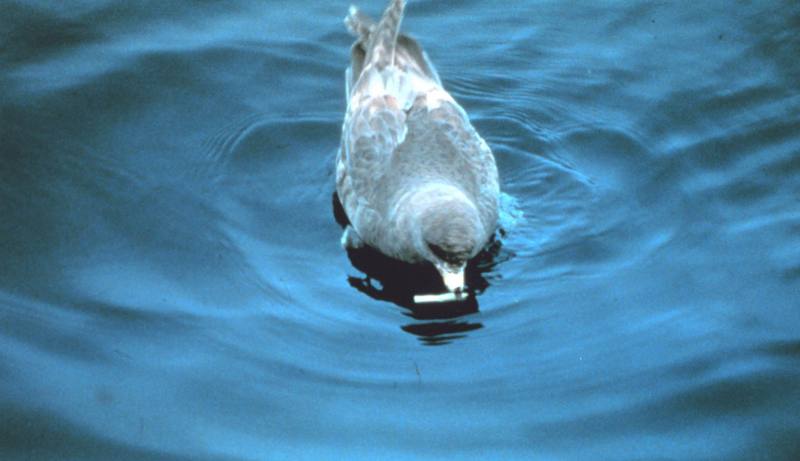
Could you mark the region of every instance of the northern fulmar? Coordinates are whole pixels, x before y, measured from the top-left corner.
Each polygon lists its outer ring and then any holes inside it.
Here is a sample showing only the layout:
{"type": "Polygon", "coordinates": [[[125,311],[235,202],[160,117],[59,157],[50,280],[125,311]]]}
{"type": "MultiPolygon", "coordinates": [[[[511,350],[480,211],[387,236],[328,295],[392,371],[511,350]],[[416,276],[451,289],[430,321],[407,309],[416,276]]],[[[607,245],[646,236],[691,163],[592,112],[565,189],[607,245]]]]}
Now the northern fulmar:
{"type": "Polygon", "coordinates": [[[390,257],[411,263],[430,262],[435,266],[448,290],[459,297],[464,289],[464,272],[467,262],[478,253],[492,237],[497,227],[499,192],[497,167],[491,150],[471,124],[465,111],[443,87],[437,72],[425,53],[415,40],[399,32],[405,5],[405,0],[391,0],[379,22],[375,22],[351,5],[345,24],[356,39],[351,49],[351,63],[346,72],[346,90],[348,102],[342,130],[341,144],[336,161],[336,190],[350,223],[341,238],[344,248],[357,248],[367,245],[390,257]]]}

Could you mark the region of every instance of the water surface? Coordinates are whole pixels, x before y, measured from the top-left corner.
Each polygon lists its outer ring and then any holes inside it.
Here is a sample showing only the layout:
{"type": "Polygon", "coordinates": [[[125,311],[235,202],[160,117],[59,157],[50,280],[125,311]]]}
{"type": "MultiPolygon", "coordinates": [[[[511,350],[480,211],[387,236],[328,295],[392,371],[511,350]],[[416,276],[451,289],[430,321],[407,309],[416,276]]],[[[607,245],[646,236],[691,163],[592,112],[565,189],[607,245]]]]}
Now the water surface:
{"type": "MultiPolygon", "coordinates": [[[[496,153],[505,196],[504,235],[472,276],[479,293],[473,303],[452,310],[412,308],[392,291],[392,281],[370,279],[341,249],[332,205],[333,165],[344,108],[344,75],[350,42],[342,23],[348,2],[256,1],[169,3],[86,0],[68,3],[12,0],[1,4],[0,131],[0,457],[10,460],[551,459],[800,459],[800,40],[798,3],[504,2],[411,1],[404,25],[426,48],[444,81],[496,153]]],[[[374,15],[384,7],[381,1],[361,5],[374,15]]]]}

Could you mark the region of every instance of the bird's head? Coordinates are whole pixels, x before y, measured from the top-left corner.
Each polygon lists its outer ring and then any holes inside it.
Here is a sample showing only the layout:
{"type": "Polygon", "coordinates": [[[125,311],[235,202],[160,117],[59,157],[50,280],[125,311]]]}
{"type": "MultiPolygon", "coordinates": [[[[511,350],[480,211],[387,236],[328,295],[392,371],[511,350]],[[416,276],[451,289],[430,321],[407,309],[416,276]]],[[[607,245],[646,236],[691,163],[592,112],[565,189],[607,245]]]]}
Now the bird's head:
{"type": "Polygon", "coordinates": [[[419,238],[417,244],[418,250],[423,257],[434,265],[440,274],[445,285],[451,292],[460,292],[465,288],[464,273],[467,262],[479,252],[483,244],[483,231],[476,207],[460,192],[432,197],[421,214],[419,222],[419,238]]]}

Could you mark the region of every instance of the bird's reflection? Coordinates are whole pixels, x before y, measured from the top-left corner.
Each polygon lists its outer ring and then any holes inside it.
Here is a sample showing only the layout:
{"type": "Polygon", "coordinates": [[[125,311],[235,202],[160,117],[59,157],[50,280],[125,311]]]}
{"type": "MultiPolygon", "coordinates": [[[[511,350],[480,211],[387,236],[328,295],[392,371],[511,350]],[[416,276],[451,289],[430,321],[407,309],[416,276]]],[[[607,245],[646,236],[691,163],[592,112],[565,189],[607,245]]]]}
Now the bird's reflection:
{"type": "MultiPolygon", "coordinates": [[[[409,264],[388,257],[376,250],[368,247],[347,251],[348,257],[355,268],[364,274],[364,277],[348,276],[348,282],[353,288],[375,299],[393,303],[405,309],[405,314],[416,321],[403,326],[402,330],[415,335],[426,345],[442,345],[463,337],[469,332],[482,328],[483,324],[469,321],[466,317],[479,311],[476,296],[488,288],[489,283],[483,274],[489,271],[495,264],[495,259],[501,247],[500,240],[494,239],[487,247],[466,266],[465,280],[471,294],[467,299],[455,302],[416,304],[413,299],[416,294],[442,293],[447,291],[440,276],[431,264],[409,264]]],[[[333,197],[333,209],[336,220],[343,227],[348,224],[347,218],[335,193],[333,197]]]]}

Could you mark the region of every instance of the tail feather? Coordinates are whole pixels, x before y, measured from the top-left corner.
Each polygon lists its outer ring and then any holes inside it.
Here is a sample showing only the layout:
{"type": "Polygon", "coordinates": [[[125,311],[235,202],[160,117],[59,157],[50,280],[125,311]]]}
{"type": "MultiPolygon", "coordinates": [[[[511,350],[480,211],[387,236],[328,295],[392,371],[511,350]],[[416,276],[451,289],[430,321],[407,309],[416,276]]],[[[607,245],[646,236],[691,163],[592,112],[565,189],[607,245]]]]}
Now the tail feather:
{"type": "Polygon", "coordinates": [[[379,22],[371,31],[367,45],[366,66],[373,65],[377,68],[381,69],[394,63],[396,45],[405,5],[405,0],[392,0],[384,12],[379,22]]]}
{"type": "Polygon", "coordinates": [[[344,22],[348,30],[362,42],[366,44],[376,23],[368,16],[360,11],[357,7],[351,4],[347,17],[345,17],[344,22]]]}

